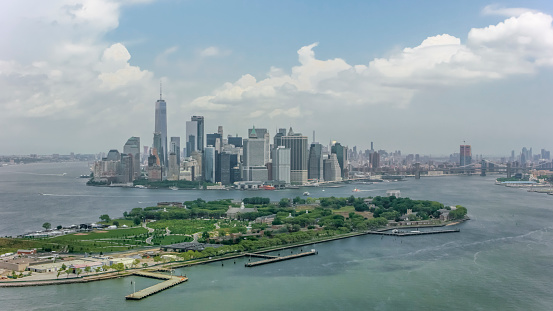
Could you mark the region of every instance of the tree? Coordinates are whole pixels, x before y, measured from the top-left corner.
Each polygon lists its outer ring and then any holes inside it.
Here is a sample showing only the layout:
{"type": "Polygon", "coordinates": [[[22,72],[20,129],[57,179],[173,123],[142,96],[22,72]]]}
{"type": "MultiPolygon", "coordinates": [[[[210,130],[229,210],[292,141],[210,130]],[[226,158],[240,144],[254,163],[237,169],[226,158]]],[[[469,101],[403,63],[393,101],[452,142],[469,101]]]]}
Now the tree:
{"type": "Polygon", "coordinates": [[[84,270],[87,274],[88,275],[91,271],[91,267],[90,266],[86,266],[84,270]]]}
{"type": "Polygon", "coordinates": [[[123,263],[119,263],[112,265],[112,269],[113,267],[118,273],[125,270],[125,267],[123,263]]]}
{"type": "Polygon", "coordinates": [[[148,263],[143,263],[142,266],[143,268],[147,268],[148,267],[148,263]]]}
{"type": "Polygon", "coordinates": [[[60,269],[62,271],[66,270],[67,268],[68,267],[64,264],[63,263],[60,269]]]}
{"type": "Polygon", "coordinates": [[[209,232],[205,231],[202,233],[202,238],[207,240],[210,237],[209,232]]]}
{"type": "Polygon", "coordinates": [[[47,230],[49,230],[51,228],[51,224],[48,222],[44,222],[46,223],[43,223],[42,227],[47,230]]]}
{"type": "Polygon", "coordinates": [[[62,225],[58,225],[57,228],[57,230],[61,230],[63,228],[62,225]]]}
{"type": "Polygon", "coordinates": [[[59,277],[62,272],[62,270],[58,270],[57,273],[57,278],[59,278],[59,277]]]}
{"type": "Polygon", "coordinates": [[[113,220],[113,225],[117,226],[118,227],[120,223],[118,222],[120,221],[115,220],[114,222],[113,220]]]}
{"type": "Polygon", "coordinates": [[[103,269],[100,267],[96,267],[95,270],[96,273],[98,273],[103,269]]]}
{"type": "Polygon", "coordinates": [[[139,224],[140,226],[141,221],[139,217],[135,217],[133,220],[134,224],[138,226],[139,224]]]}
{"type": "Polygon", "coordinates": [[[281,198],[279,202],[279,206],[282,207],[289,207],[290,205],[290,200],[287,198],[281,198]]]}
{"type": "Polygon", "coordinates": [[[66,271],[65,269],[65,273],[68,275],[65,277],[68,277],[71,272],[71,269],[67,269],[66,271]]]}
{"type": "Polygon", "coordinates": [[[111,220],[112,219],[108,216],[110,215],[104,214],[100,216],[99,219],[105,222],[110,222],[111,220]]]}
{"type": "Polygon", "coordinates": [[[140,262],[140,260],[139,259],[135,259],[132,264],[133,267],[138,265],[140,262]]]}

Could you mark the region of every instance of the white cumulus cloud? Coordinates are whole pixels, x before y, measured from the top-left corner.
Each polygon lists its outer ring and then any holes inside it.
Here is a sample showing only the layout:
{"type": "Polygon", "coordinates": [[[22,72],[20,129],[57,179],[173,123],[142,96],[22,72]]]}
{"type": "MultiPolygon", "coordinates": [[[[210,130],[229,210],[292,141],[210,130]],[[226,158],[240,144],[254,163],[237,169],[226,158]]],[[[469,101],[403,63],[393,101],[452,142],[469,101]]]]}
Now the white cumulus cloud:
{"type": "MultiPolygon", "coordinates": [[[[376,58],[367,64],[349,64],[341,58],[322,60],[317,58],[314,50],[318,43],[301,47],[298,51],[298,65],[288,70],[271,67],[265,79],[258,80],[251,75],[245,74],[238,81],[226,83],[209,95],[198,98],[191,103],[194,107],[224,111],[241,111],[252,118],[260,116],[262,112],[272,119],[280,116],[301,117],[301,113],[284,113],[288,111],[310,113],[325,105],[362,105],[389,104],[399,106],[408,105],[417,93],[432,86],[465,83],[472,84],[484,81],[505,78],[514,75],[534,73],[539,67],[553,65],[553,38],[552,17],[547,14],[516,9],[509,13],[517,15],[489,27],[471,29],[465,40],[446,34],[427,37],[418,46],[406,48],[385,58],[376,58]]],[[[489,7],[486,12],[500,9],[489,7]]]]}

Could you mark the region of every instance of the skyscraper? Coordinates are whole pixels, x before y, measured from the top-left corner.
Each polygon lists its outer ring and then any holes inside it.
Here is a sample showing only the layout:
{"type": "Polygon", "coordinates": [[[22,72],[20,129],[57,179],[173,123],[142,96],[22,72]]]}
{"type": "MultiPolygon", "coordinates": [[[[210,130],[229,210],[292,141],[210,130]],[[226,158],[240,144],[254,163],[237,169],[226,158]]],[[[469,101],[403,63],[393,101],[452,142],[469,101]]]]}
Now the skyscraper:
{"type": "Polygon", "coordinates": [[[171,153],[175,153],[176,157],[177,165],[180,169],[180,160],[181,156],[180,147],[180,137],[171,137],[170,140],[170,147],[169,152],[171,153]]]}
{"type": "Polygon", "coordinates": [[[215,147],[216,151],[220,152],[221,150],[222,142],[222,138],[221,134],[217,133],[212,133],[214,134],[207,134],[206,137],[206,146],[211,146],[215,147]]]}
{"type": "Polygon", "coordinates": [[[167,180],[171,180],[176,181],[174,180],[179,180],[179,176],[180,172],[179,166],[177,162],[177,154],[173,152],[170,152],[169,155],[168,161],[167,176],[167,180]]]}
{"type": "Polygon", "coordinates": [[[167,155],[168,151],[167,144],[167,119],[166,102],[162,98],[161,89],[160,85],[160,99],[156,101],[155,106],[155,128],[154,132],[160,133],[160,138],[161,142],[160,149],[158,149],[158,153],[162,167],[167,165],[167,155]]]}
{"type": "Polygon", "coordinates": [[[140,137],[132,137],[127,140],[124,146],[123,153],[131,156],[132,160],[132,180],[139,179],[141,174],[140,165],[141,161],[140,150],[140,137]]]}
{"type": "Polygon", "coordinates": [[[465,166],[471,164],[472,162],[471,146],[469,145],[460,145],[460,166],[465,166]]]}
{"type": "Polygon", "coordinates": [[[161,133],[157,132],[154,133],[153,142],[153,147],[152,154],[154,154],[157,158],[159,162],[158,164],[162,167],[163,167],[163,162],[161,154],[162,146],[162,144],[161,133]]]}
{"type": "Polygon", "coordinates": [[[198,128],[198,122],[196,121],[187,121],[186,124],[186,157],[190,157],[191,156],[193,152],[198,150],[197,146],[198,128]]]}
{"type": "Polygon", "coordinates": [[[347,178],[348,172],[348,160],[347,156],[348,152],[346,151],[348,150],[347,146],[343,146],[339,143],[335,143],[331,148],[331,153],[336,154],[337,159],[340,166],[342,179],[343,178],[347,178]]]}
{"type": "Polygon", "coordinates": [[[308,176],[308,166],[307,168],[308,155],[307,144],[308,138],[300,133],[294,133],[291,127],[287,136],[280,137],[281,143],[284,146],[290,149],[291,155],[291,165],[290,182],[293,184],[303,184],[307,182],[308,176]]]}
{"type": "Polygon", "coordinates": [[[202,116],[192,116],[191,121],[193,121],[197,122],[197,141],[196,145],[197,149],[196,150],[203,152],[205,146],[204,139],[205,134],[204,129],[204,117],[202,116]]]}
{"type": "Polygon", "coordinates": [[[324,179],[323,170],[323,162],[322,145],[314,141],[310,146],[309,156],[308,161],[308,180],[314,180],[321,181],[324,179]]]}
{"type": "Polygon", "coordinates": [[[212,183],[216,182],[215,181],[215,171],[216,155],[215,148],[211,146],[208,146],[204,148],[203,173],[204,181],[212,183]]]}
{"type": "Polygon", "coordinates": [[[324,180],[327,181],[337,181],[341,180],[341,171],[337,157],[335,153],[331,153],[328,159],[324,159],[323,161],[324,169],[324,180]]]}
{"type": "Polygon", "coordinates": [[[270,161],[270,137],[268,132],[267,129],[263,128],[257,128],[253,127],[253,128],[248,130],[248,132],[251,136],[251,133],[255,132],[256,134],[256,138],[260,139],[264,139],[265,143],[264,144],[264,165],[270,161]]]}
{"type": "Polygon", "coordinates": [[[243,170],[242,179],[248,181],[266,181],[268,178],[268,172],[265,166],[265,137],[259,138],[255,128],[249,131],[248,139],[243,139],[243,170]]]}
{"type": "Polygon", "coordinates": [[[282,146],[279,146],[273,149],[273,159],[272,166],[273,176],[273,180],[278,181],[282,181],[287,184],[290,184],[290,164],[291,156],[290,149],[282,146]]]}

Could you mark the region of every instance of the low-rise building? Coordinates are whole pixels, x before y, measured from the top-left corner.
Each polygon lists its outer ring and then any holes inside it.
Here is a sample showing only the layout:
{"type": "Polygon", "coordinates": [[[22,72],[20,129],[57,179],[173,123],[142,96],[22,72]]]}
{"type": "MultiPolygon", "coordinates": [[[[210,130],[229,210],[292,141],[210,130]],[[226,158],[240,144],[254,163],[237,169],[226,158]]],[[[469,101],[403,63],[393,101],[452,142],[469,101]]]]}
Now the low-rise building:
{"type": "Polygon", "coordinates": [[[229,207],[226,213],[227,217],[232,219],[237,217],[238,214],[243,213],[253,212],[257,212],[257,209],[255,208],[245,208],[244,203],[242,202],[240,207],[238,208],[229,206],[229,207]]]}

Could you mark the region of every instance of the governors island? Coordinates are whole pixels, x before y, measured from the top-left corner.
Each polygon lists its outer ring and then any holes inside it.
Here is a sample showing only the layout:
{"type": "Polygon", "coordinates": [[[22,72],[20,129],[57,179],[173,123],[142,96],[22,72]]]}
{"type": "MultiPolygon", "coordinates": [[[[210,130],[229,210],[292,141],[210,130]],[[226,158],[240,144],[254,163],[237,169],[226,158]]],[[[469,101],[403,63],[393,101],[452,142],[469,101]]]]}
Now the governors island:
{"type": "MultiPolygon", "coordinates": [[[[185,276],[177,277],[172,275],[172,269],[216,261],[236,263],[236,258],[246,256],[264,259],[245,266],[251,266],[316,254],[315,244],[367,234],[393,235],[397,237],[460,231],[435,228],[452,225],[467,220],[467,209],[462,206],[445,206],[440,202],[397,197],[398,191],[390,196],[360,197],[284,198],[272,203],[269,198],[257,197],[246,198],[239,202],[228,199],[207,202],[201,199],[183,202],[160,202],[156,206],[134,209],[123,213],[123,217],[113,219],[108,215],[100,215],[100,222],[67,226],[58,225],[54,230],[49,222],[43,224],[44,230],[26,234],[13,238],[0,238],[0,268],[3,272],[0,286],[30,286],[86,282],[135,275],[165,279],[158,287],[164,289],[187,280],[185,276]],[[284,249],[296,249],[300,247],[300,254],[291,252],[284,255],[284,249]]],[[[131,299],[141,299],[154,292],[127,297],[131,299]]]]}

